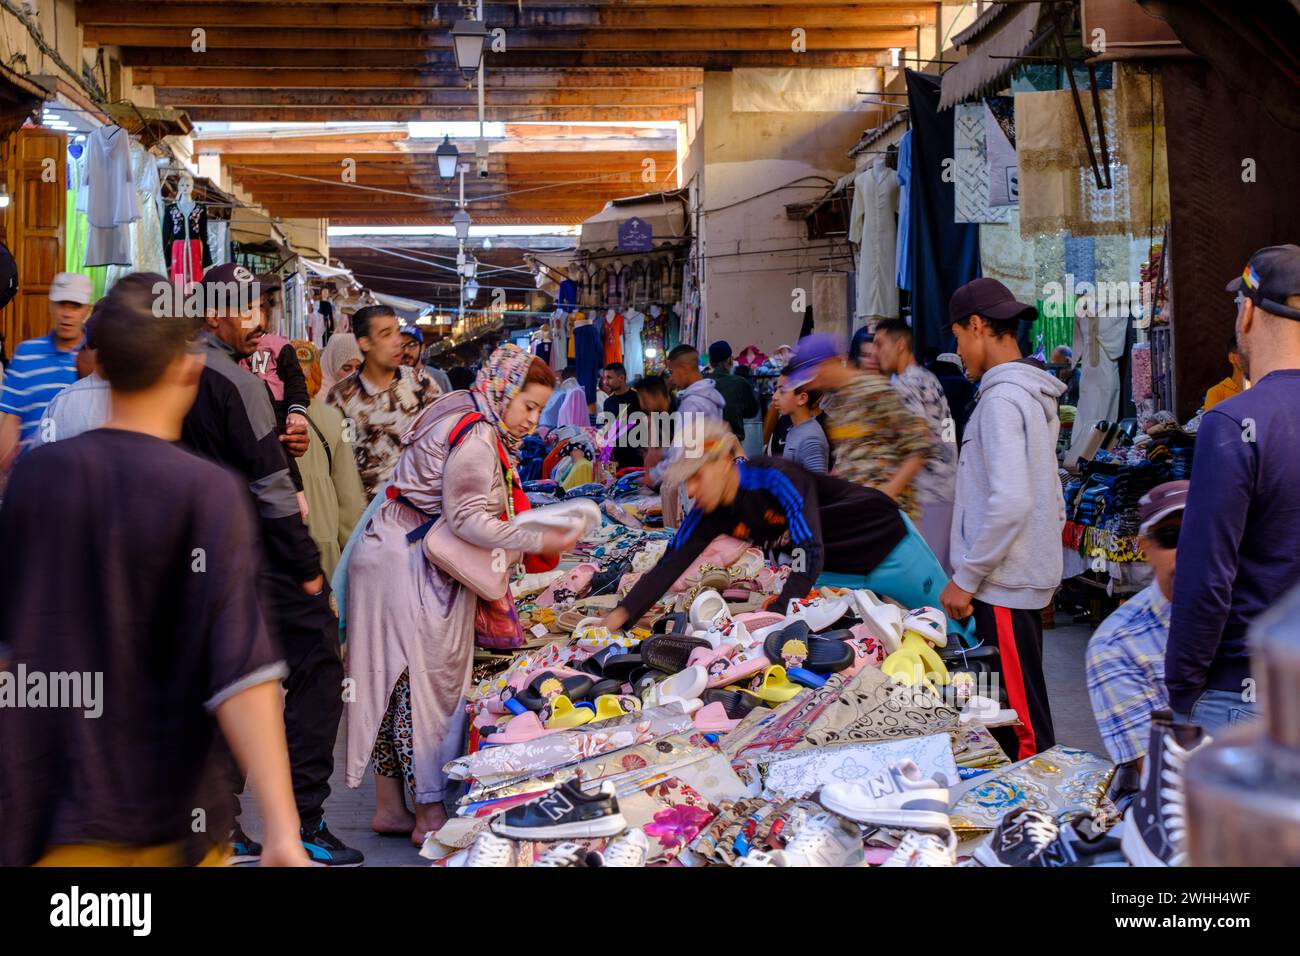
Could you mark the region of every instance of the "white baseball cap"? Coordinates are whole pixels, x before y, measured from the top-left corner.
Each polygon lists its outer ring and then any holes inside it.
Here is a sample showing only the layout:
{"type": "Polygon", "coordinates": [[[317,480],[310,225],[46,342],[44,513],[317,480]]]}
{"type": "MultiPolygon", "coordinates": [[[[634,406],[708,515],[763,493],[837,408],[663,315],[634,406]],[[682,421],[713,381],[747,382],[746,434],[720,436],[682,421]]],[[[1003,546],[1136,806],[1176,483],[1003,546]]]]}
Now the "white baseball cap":
{"type": "Polygon", "coordinates": [[[51,283],[49,294],[49,299],[54,302],[71,302],[83,305],[90,304],[94,295],[91,280],[80,273],[62,272],[55,275],[51,283]]]}

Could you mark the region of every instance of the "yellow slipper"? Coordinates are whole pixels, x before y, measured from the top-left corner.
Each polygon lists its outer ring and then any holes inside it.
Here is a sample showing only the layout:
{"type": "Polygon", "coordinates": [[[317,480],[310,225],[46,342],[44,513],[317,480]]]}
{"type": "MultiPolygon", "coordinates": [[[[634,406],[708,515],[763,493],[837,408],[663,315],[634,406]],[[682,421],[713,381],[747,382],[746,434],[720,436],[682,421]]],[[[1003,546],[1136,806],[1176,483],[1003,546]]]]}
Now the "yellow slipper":
{"type": "Polygon", "coordinates": [[[551,700],[551,716],[547,723],[547,728],[572,728],[581,726],[592,721],[597,716],[591,709],[584,707],[576,707],[566,695],[560,695],[551,700]]]}
{"type": "Polygon", "coordinates": [[[913,632],[909,632],[903,637],[901,649],[912,653],[924,664],[925,672],[933,678],[939,685],[947,685],[950,680],[946,667],[934,648],[921,636],[913,632]]]}
{"type": "Polygon", "coordinates": [[[909,649],[901,649],[889,655],[881,664],[881,671],[896,682],[910,687],[919,685],[934,691],[933,685],[926,673],[926,666],[922,659],[909,649]]]}
{"type": "Polygon", "coordinates": [[[600,721],[622,717],[632,710],[640,710],[640,701],[630,695],[624,696],[607,694],[597,697],[595,702],[596,706],[594,721],[600,721]],[[624,703],[628,705],[625,709],[624,703]]]}
{"type": "Polygon", "coordinates": [[[785,668],[780,665],[773,665],[766,668],[760,675],[756,675],[750,689],[753,694],[765,702],[774,703],[783,703],[797,695],[803,688],[788,679],[785,668]]]}

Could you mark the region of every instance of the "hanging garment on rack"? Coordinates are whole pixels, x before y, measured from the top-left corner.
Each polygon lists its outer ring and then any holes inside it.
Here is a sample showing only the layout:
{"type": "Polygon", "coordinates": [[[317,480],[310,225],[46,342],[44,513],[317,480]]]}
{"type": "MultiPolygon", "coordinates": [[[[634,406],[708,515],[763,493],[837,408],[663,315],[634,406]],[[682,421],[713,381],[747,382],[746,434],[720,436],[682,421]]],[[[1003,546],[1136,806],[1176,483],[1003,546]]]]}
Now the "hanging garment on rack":
{"type": "Polygon", "coordinates": [[[578,284],[572,279],[565,278],[559,284],[555,300],[557,307],[571,311],[576,307],[578,300],[578,284]]]}
{"type": "Polygon", "coordinates": [[[885,163],[883,157],[877,157],[873,163],[854,179],[854,196],[849,225],[849,240],[860,245],[857,265],[855,315],[858,324],[865,320],[897,317],[899,308],[898,291],[895,278],[897,229],[895,219],[898,200],[898,176],[885,163]]]}
{"type": "Polygon", "coordinates": [[[201,281],[205,269],[211,267],[212,261],[208,244],[207,215],[205,205],[196,202],[188,214],[175,203],[168,204],[165,208],[162,226],[163,232],[163,245],[170,276],[175,282],[201,281]]]}
{"type": "Polygon", "coordinates": [[[1121,386],[1118,361],[1123,356],[1129,320],[1127,313],[1109,317],[1075,316],[1073,350],[1081,372],[1078,404],[1072,434],[1070,454],[1076,456],[1085,446],[1095,425],[1100,421],[1116,421],[1120,416],[1120,396],[1121,386]]]}
{"type": "Polygon", "coordinates": [[[596,401],[597,379],[602,365],[603,351],[602,344],[595,326],[589,322],[582,324],[575,322],[572,338],[577,377],[584,390],[587,403],[592,406],[596,401]]]}
{"type": "Polygon", "coordinates": [[[607,315],[601,331],[603,344],[604,364],[623,362],[623,342],[625,323],[625,318],[622,314],[615,312],[611,318],[607,315]]]}
{"type": "Polygon", "coordinates": [[[623,332],[623,361],[630,381],[645,375],[644,358],[644,348],[642,338],[642,331],[646,316],[635,308],[625,313],[623,332]]]}
{"type": "Polygon", "coordinates": [[[130,138],[126,131],[116,126],[103,126],[88,135],[85,153],[86,161],[82,167],[82,187],[85,191],[84,208],[90,224],[85,266],[125,265],[132,266],[129,224],[141,218],[142,212],[136,189],[131,160],[130,138]]]}
{"type": "Polygon", "coordinates": [[[896,278],[897,288],[908,291],[912,290],[912,265],[908,238],[910,226],[910,203],[909,196],[911,177],[912,134],[910,129],[900,137],[897,159],[897,180],[899,188],[898,207],[898,218],[896,242],[896,278]]]}
{"type": "Polygon", "coordinates": [[[153,156],[140,143],[132,143],[131,152],[133,175],[142,217],[130,226],[132,244],[131,267],[134,271],[166,274],[165,261],[160,232],[162,206],[160,181],[157,166],[153,156]]]}
{"type": "Polygon", "coordinates": [[[209,219],[207,229],[209,253],[212,267],[230,262],[229,250],[230,246],[229,234],[231,225],[228,221],[220,219],[209,219]]]}
{"type": "Polygon", "coordinates": [[[553,370],[560,371],[568,364],[569,350],[569,318],[566,312],[557,309],[552,315],[550,322],[552,347],[550,360],[550,364],[553,370]]]}

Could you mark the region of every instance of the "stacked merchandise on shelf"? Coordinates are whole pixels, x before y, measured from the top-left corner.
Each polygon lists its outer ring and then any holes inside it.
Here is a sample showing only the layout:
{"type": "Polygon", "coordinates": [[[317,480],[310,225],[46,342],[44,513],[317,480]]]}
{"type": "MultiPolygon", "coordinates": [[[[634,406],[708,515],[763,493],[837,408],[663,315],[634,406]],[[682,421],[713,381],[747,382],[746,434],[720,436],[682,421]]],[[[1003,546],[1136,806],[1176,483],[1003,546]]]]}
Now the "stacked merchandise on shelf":
{"type": "Polygon", "coordinates": [[[600,620],[672,544],[667,532],[626,527],[605,517],[553,571],[518,579],[513,590],[527,642],[513,651],[479,652],[468,707],[470,722],[466,751],[444,768],[465,787],[450,821],[426,839],[423,854],[441,866],[848,866],[1044,865],[1068,845],[1075,858],[1124,865],[1120,842],[1108,829],[1118,817],[1106,794],[1114,767],[1103,757],[1061,746],[1019,763],[1010,762],[989,728],[1014,726],[1017,717],[996,698],[984,698],[990,667],[988,649],[967,650],[947,635],[941,611],[904,608],[868,591],[822,588],[780,610],[764,608],[789,574],[742,541],[720,536],[686,571],[660,603],[623,631],[609,631],[600,620]],[[1015,830],[1031,822],[1035,835],[1019,858],[1007,855],[1015,830]],[[1092,826],[1085,852],[1076,834],[1092,826]]]}

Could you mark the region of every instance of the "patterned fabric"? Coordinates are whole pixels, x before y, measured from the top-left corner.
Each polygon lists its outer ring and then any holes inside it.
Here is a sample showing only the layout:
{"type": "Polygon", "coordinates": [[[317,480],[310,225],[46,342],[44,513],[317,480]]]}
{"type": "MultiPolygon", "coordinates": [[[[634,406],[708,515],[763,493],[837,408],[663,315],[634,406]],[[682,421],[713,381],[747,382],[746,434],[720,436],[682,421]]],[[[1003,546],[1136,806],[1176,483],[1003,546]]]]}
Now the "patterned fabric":
{"type": "Polygon", "coordinates": [[[400,440],[421,412],[440,395],[438,387],[422,368],[413,369],[402,365],[388,387],[378,392],[372,391],[359,370],[336,384],[328,393],[327,402],[340,410],[345,420],[345,435],[351,434],[361,480],[368,499],[391,478],[402,448],[400,440]],[[352,424],[351,431],[346,430],[349,420],[352,424]]]}
{"type": "Polygon", "coordinates": [[[1148,744],[1152,712],[1170,707],[1164,683],[1165,651],[1169,636],[1171,605],[1153,582],[1106,618],[1090,640],[1087,648],[1086,671],[1087,686],[1100,733],[1111,758],[1119,764],[1145,755],[1148,744]]]}
{"type": "Polygon", "coordinates": [[[391,778],[403,778],[407,791],[413,796],[416,792],[413,749],[413,735],[411,709],[409,674],[404,671],[393,689],[387,710],[381,723],[372,754],[372,767],[376,775],[391,778]]]}
{"type": "Polygon", "coordinates": [[[813,748],[774,756],[765,765],[759,764],[764,771],[765,791],[777,797],[792,798],[810,796],[826,784],[862,782],[867,778],[887,771],[889,767],[905,759],[913,760],[920,767],[923,777],[941,773],[946,780],[957,780],[957,771],[948,734],[940,733],[886,742],[854,744],[813,748]]]}
{"type": "Polygon", "coordinates": [[[511,401],[523,388],[530,367],[534,357],[532,353],[514,344],[504,344],[497,349],[478,373],[473,390],[480,398],[479,406],[485,417],[495,425],[499,438],[515,459],[522,438],[512,434],[503,423],[504,414],[511,401]]]}
{"type": "MultiPolygon", "coordinates": [[[[881,375],[868,373],[856,376],[849,385],[835,393],[826,414],[829,435],[834,451],[835,466],[833,474],[858,484],[880,489],[893,478],[906,458],[918,454],[931,458],[938,452],[926,421],[907,411],[887,379],[881,375]]],[[[909,486],[898,498],[899,507],[915,520],[920,512],[913,487],[909,486]]]]}
{"type": "Polygon", "coordinates": [[[1006,814],[1021,807],[1035,809],[1061,820],[1078,813],[1091,813],[1101,806],[1114,769],[1110,761],[1096,754],[1058,745],[996,773],[985,774],[971,781],[956,799],[950,814],[951,824],[958,833],[994,829],[1006,814]]]}
{"type": "Polygon", "coordinates": [[[891,383],[909,412],[924,419],[929,425],[937,453],[930,458],[913,483],[919,502],[953,502],[955,495],[956,467],[957,454],[955,426],[942,385],[934,374],[913,361],[902,373],[891,376],[891,383]]]}
{"type": "Polygon", "coordinates": [[[954,216],[956,222],[969,223],[1008,222],[1009,210],[1007,206],[992,207],[989,200],[990,166],[985,124],[986,116],[984,103],[956,104],[954,111],[954,145],[956,162],[954,216]]]}

